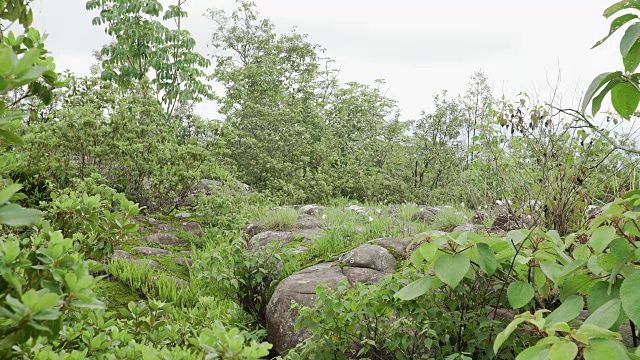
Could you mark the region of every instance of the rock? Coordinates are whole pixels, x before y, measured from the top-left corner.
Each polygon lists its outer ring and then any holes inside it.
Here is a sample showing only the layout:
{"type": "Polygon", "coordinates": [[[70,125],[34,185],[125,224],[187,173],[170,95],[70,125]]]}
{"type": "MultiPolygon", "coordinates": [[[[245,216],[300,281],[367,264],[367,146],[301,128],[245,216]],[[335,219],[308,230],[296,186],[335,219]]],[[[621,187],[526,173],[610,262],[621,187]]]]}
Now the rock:
{"type": "Polygon", "coordinates": [[[473,233],[477,232],[476,226],[472,224],[464,224],[458,226],[453,229],[452,233],[465,232],[473,232],[473,233]]]}
{"type": "Polygon", "coordinates": [[[365,226],[356,226],[352,228],[355,233],[359,234],[363,234],[369,229],[365,226]]]}
{"type": "Polygon", "coordinates": [[[478,210],[475,214],[473,218],[473,223],[477,225],[480,225],[485,223],[490,217],[491,216],[489,212],[485,210],[478,210]]]}
{"type": "Polygon", "coordinates": [[[201,226],[199,223],[195,222],[181,222],[180,224],[183,230],[184,231],[194,233],[200,233],[201,231],[201,226]]]}
{"type": "Polygon", "coordinates": [[[246,237],[251,238],[258,234],[268,230],[261,224],[257,223],[250,223],[244,227],[243,232],[248,236],[246,237]]]}
{"type": "Polygon", "coordinates": [[[301,212],[305,214],[314,216],[326,210],[325,206],[321,206],[314,204],[310,204],[312,205],[307,205],[303,206],[299,209],[301,212]]]}
{"type": "Polygon", "coordinates": [[[171,234],[161,233],[157,233],[155,234],[151,234],[144,237],[144,241],[152,242],[167,246],[172,245],[185,245],[185,241],[171,234]]]}
{"type": "Polygon", "coordinates": [[[294,254],[300,254],[305,252],[309,250],[307,247],[303,246],[301,246],[291,249],[291,253],[294,254]]]}
{"type": "Polygon", "coordinates": [[[413,214],[412,219],[412,221],[425,223],[429,223],[433,222],[436,216],[440,211],[439,209],[435,208],[426,208],[423,210],[421,210],[413,214]]]}
{"type": "Polygon", "coordinates": [[[267,332],[269,340],[278,354],[284,355],[291,349],[308,338],[311,333],[306,329],[293,329],[298,314],[297,309],[291,307],[292,303],[297,303],[303,306],[313,306],[316,298],[316,288],[320,286],[336,289],[339,282],[346,280],[352,285],[357,282],[370,283],[378,281],[383,275],[390,274],[393,270],[396,260],[387,250],[377,245],[365,244],[345,254],[341,258],[345,263],[332,262],[316,265],[300,271],[288,277],[279,283],[267,306],[266,313],[267,332]]]}
{"type": "Polygon", "coordinates": [[[154,225],[154,230],[160,232],[166,233],[167,232],[176,232],[177,230],[172,226],[168,224],[158,224],[154,225]]]}
{"type": "Polygon", "coordinates": [[[389,214],[390,215],[395,217],[395,216],[400,214],[401,212],[401,207],[398,205],[390,205],[387,210],[389,214]]]}
{"type": "Polygon", "coordinates": [[[250,249],[264,247],[268,246],[272,243],[277,242],[284,246],[294,241],[294,236],[292,232],[270,231],[266,231],[258,234],[254,236],[250,239],[248,244],[250,249]]]}
{"type": "Polygon", "coordinates": [[[296,230],[297,229],[315,229],[320,228],[321,224],[315,217],[308,215],[304,214],[306,215],[300,215],[295,225],[296,230]]]}
{"type": "Polygon", "coordinates": [[[409,239],[397,238],[381,238],[379,239],[375,239],[368,242],[382,247],[388,250],[393,254],[394,253],[404,258],[408,256],[407,249],[411,241],[409,239]]]}
{"type": "Polygon", "coordinates": [[[323,236],[323,234],[322,230],[315,228],[311,228],[313,229],[300,229],[292,231],[294,238],[299,239],[303,242],[306,243],[310,243],[316,240],[322,236],[323,236]]]}
{"type": "Polygon", "coordinates": [[[177,257],[179,258],[174,258],[172,259],[174,263],[185,266],[186,267],[191,267],[192,263],[192,260],[188,258],[182,257],[177,257]]]}
{"type": "Polygon", "coordinates": [[[146,266],[152,268],[154,268],[160,266],[160,265],[157,261],[150,259],[136,259],[132,261],[139,266],[146,266]]]}
{"type": "Polygon", "coordinates": [[[135,257],[129,253],[125,251],[121,250],[115,250],[112,256],[113,259],[122,259],[131,260],[135,259],[135,257]]]}
{"type": "Polygon", "coordinates": [[[395,265],[396,260],[392,254],[388,250],[381,246],[368,244],[364,244],[340,257],[339,261],[343,264],[347,265],[351,267],[368,268],[383,272],[388,271],[392,271],[395,265]]]}
{"type": "Polygon", "coordinates": [[[491,226],[490,231],[509,231],[519,229],[520,227],[513,216],[506,214],[501,214],[496,217],[491,226]]]}
{"type": "Polygon", "coordinates": [[[366,209],[360,206],[356,205],[349,205],[344,208],[345,210],[352,211],[359,215],[366,215],[367,212],[366,209]]]}
{"type": "Polygon", "coordinates": [[[187,255],[192,255],[192,251],[180,251],[180,253],[187,255]]]}
{"type": "Polygon", "coordinates": [[[206,195],[210,195],[214,193],[215,191],[220,189],[223,185],[223,183],[219,181],[207,179],[201,179],[199,183],[194,186],[194,188],[192,188],[192,192],[202,192],[206,194],[206,195]]]}
{"type": "Polygon", "coordinates": [[[408,227],[402,227],[398,225],[392,225],[387,227],[387,231],[392,234],[396,234],[402,236],[408,236],[417,232],[417,230],[414,226],[408,227]]]}
{"type": "Polygon", "coordinates": [[[189,218],[193,215],[190,213],[186,212],[182,212],[174,215],[175,217],[179,219],[184,219],[189,218]]]}
{"type": "Polygon", "coordinates": [[[172,253],[171,252],[167,250],[149,247],[137,247],[132,249],[132,250],[141,255],[146,256],[154,256],[169,255],[172,253]]]}
{"type": "Polygon", "coordinates": [[[603,211],[601,207],[594,205],[589,205],[585,210],[587,218],[588,224],[592,221],[597,217],[602,214],[603,211]]]}

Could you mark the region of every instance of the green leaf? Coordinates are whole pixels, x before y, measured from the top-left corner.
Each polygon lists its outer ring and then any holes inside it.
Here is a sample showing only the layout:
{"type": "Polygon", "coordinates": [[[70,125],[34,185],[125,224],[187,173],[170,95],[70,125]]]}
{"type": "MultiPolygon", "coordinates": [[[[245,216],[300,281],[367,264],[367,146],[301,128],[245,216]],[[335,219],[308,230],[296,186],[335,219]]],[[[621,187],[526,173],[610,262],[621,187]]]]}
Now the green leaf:
{"type": "Polygon", "coordinates": [[[616,237],[616,229],[611,226],[604,226],[595,229],[592,234],[588,242],[593,249],[596,253],[600,253],[604,251],[612,240],[616,237]]]}
{"type": "Polygon", "coordinates": [[[618,299],[613,299],[601,306],[594,312],[585,320],[584,324],[589,324],[597,326],[606,329],[610,329],[614,326],[618,319],[620,315],[621,309],[621,301],[618,299]]]}
{"type": "Polygon", "coordinates": [[[614,108],[622,118],[629,119],[634,114],[640,102],[640,91],[637,90],[634,85],[628,82],[623,82],[612,89],[611,94],[612,103],[614,108]]]}
{"type": "Polygon", "coordinates": [[[511,335],[517,328],[517,327],[527,319],[520,317],[519,318],[515,318],[512,322],[507,325],[505,329],[496,336],[496,339],[493,345],[493,350],[496,355],[502,345],[511,335]]]}
{"type": "Polygon", "coordinates": [[[0,138],[1,138],[8,143],[20,146],[21,146],[25,145],[21,137],[11,131],[4,129],[0,129],[0,138]]]}
{"type": "Polygon", "coordinates": [[[609,339],[601,339],[598,338],[590,340],[590,346],[583,348],[583,356],[585,360],[624,360],[628,359],[625,348],[617,341],[609,339]]]}
{"type": "Polygon", "coordinates": [[[22,189],[22,185],[18,184],[11,184],[4,188],[4,189],[0,190],[0,205],[2,205],[10,201],[14,194],[20,190],[22,189]]]}
{"type": "Polygon", "coordinates": [[[29,226],[34,225],[40,221],[41,215],[39,211],[32,209],[26,209],[16,204],[8,204],[0,207],[0,223],[6,225],[15,227],[22,226],[29,226]]]}
{"type": "Polygon", "coordinates": [[[582,103],[581,110],[584,114],[588,105],[591,101],[596,92],[606,84],[610,82],[611,80],[618,79],[622,76],[622,72],[619,71],[615,72],[609,72],[601,74],[594,79],[590,85],[586,92],[582,103]]]}
{"type": "Polygon", "coordinates": [[[624,310],[627,316],[636,324],[640,324],[640,271],[636,270],[622,282],[620,290],[620,299],[624,310]]]}
{"type": "Polygon", "coordinates": [[[14,66],[16,61],[16,57],[13,51],[8,46],[4,44],[0,44],[0,75],[8,75],[12,70],[14,66]]]}
{"type": "Polygon", "coordinates": [[[632,47],[626,56],[624,56],[623,61],[625,67],[625,71],[632,73],[635,71],[640,64],[640,42],[636,42],[632,47]]]}
{"type": "Polygon", "coordinates": [[[403,300],[412,300],[424,294],[431,289],[432,278],[429,276],[425,276],[409,284],[395,294],[394,297],[403,300]]]}
{"type": "Polygon", "coordinates": [[[18,62],[15,69],[15,74],[19,74],[24,71],[33,66],[40,56],[41,50],[37,48],[27,50],[18,62]]]}
{"type": "Polygon", "coordinates": [[[640,1],[638,0],[622,0],[610,6],[604,11],[603,15],[606,19],[612,16],[616,13],[622,10],[631,8],[640,9],[640,1]]]}
{"type": "Polygon", "coordinates": [[[517,355],[516,360],[544,360],[548,359],[549,349],[542,347],[535,346],[526,349],[517,355]]]}
{"type": "Polygon", "coordinates": [[[456,255],[445,254],[441,256],[435,261],[433,269],[437,277],[450,287],[455,288],[460,282],[468,271],[470,266],[470,260],[465,254],[461,253],[456,255]]]}
{"type": "Polygon", "coordinates": [[[584,307],[584,302],[582,297],[574,295],[566,299],[560,306],[547,316],[546,321],[546,325],[549,326],[557,322],[568,322],[574,319],[579,316],[582,311],[584,307]]]}
{"type": "Polygon", "coordinates": [[[422,244],[419,248],[420,254],[422,255],[423,259],[428,261],[429,262],[433,261],[436,254],[438,250],[438,245],[437,243],[432,241],[433,242],[429,242],[422,244]]]}
{"type": "Polygon", "coordinates": [[[497,268],[497,261],[494,253],[491,249],[488,244],[484,243],[478,243],[476,246],[478,252],[479,258],[479,265],[482,271],[486,273],[489,277],[493,275],[497,268]]]}
{"type": "Polygon", "coordinates": [[[609,82],[608,83],[606,87],[594,98],[592,104],[592,116],[594,116],[599,112],[601,108],[602,102],[607,94],[615,87],[621,83],[622,83],[622,79],[614,79],[609,82]]]}
{"type": "Polygon", "coordinates": [[[506,238],[507,241],[511,242],[516,245],[522,242],[528,238],[528,234],[525,234],[523,231],[519,230],[512,230],[507,233],[506,238]]]}
{"type": "Polygon", "coordinates": [[[610,27],[610,30],[607,36],[596,43],[592,48],[592,49],[597,47],[603,43],[612,35],[624,25],[630,21],[631,21],[638,18],[638,16],[634,14],[627,14],[619,17],[613,20],[610,27]]]}
{"type": "Polygon", "coordinates": [[[628,54],[630,50],[637,41],[640,36],[640,22],[637,22],[628,27],[623,36],[620,43],[620,51],[622,56],[624,57],[628,54]]]}
{"type": "Polygon", "coordinates": [[[584,274],[580,274],[575,276],[570,277],[563,283],[560,294],[560,300],[564,301],[570,296],[574,295],[582,289],[587,286],[592,282],[596,282],[591,276],[584,274]]]}
{"type": "Polygon", "coordinates": [[[523,307],[529,303],[533,298],[535,293],[532,285],[526,282],[521,281],[517,281],[510,284],[507,290],[507,294],[508,300],[512,307],[516,309],[523,307]]]}
{"type": "Polygon", "coordinates": [[[562,341],[555,343],[550,349],[549,354],[549,360],[574,360],[578,353],[578,347],[575,343],[568,341],[562,341]]]}

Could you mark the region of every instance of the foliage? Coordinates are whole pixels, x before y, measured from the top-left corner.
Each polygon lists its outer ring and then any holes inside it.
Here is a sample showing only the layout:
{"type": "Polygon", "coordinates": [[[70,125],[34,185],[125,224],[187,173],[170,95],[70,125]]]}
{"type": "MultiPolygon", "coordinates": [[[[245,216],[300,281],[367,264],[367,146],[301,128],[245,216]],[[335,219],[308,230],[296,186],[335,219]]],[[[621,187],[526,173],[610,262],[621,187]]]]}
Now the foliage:
{"type": "Polygon", "coordinates": [[[81,194],[71,191],[65,194],[52,194],[52,200],[48,207],[47,215],[53,227],[63,232],[64,236],[73,237],[80,245],[80,251],[89,258],[100,261],[110,256],[118,245],[130,235],[138,230],[138,226],[132,220],[139,212],[138,206],[121,195],[117,197],[113,203],[107,199],[103,199],[99,194],[90,196],[85,193],[81,194]]]}
{"type": "MultiPolygon", "coordinates": [[[[114,82],[124,89],[128,89],[131,84],[149,81],[163,106],[168,120],[180,106],[191,101],[199,102],[203,98],[211,98],[211,86],[203,82],[205,74],[203,70],[210,65],[210,60],[194,51],[196,43],[188,31],[184,30],[181,25],[187,14],[183,7],[187,0],[180,0],[165,11],[160,1],[126,0],[91,0],[86,3],[87,10],[100,10],[99,15],[93,19],[92,24],[99,26],[105,25],[105,32],[115,40],[103,47],[100,53],[103,68],[102,79],[114,82]],[[171,21],[175,23],[176,28],[172,29],[163,24],[171,21]],[[151,74],[154,78],[148,79],[151,74]]],[[[143,86],[142,91],[147,95],[148,90],[143,86]]]]}

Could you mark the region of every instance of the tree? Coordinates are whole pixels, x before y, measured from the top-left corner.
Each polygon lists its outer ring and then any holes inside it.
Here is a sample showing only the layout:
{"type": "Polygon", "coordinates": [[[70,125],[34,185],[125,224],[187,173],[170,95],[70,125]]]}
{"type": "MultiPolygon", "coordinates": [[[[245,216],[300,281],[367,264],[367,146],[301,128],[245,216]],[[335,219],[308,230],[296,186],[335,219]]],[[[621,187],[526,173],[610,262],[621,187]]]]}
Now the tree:
{"type": "MultiPolygon", "coordinates": [[[[105,32],[113,38],[113,42],[104,46],[100,53],[103,68],[102,77],[106,80],[112,81],[127,90],[133,82],[149,83],[158,99],[164,106],[167,119],[173,115],[176,108],[185,103],[202,101],[203,98],[212,99],[211,86],[205,83],[206,75],[204,71],[210,64],[209,60],[194,50],[196,43],[188,31],[182,28],[182,20],[188,16],[184,8],[185,0],[178,0],[176,5],[172,5],[165,11],[158,0],[91,0],[86,3],[87,10],[100,10],[100,14],[93,19],[93,24],[99,26],[105,25],[105,32]],[[171,29],[163,23],[173,21],[176,29],[171,29]]],[[[141,90],[147,95],[149,91],[144,85],[141,90]]]]}
{"type": "Polygon", "coordinates": [[[462,99],[464,116],[464,127],[466,132],[467,158],[468,164],[474,162],[474,145],[476,141],[477,132],[482,126],[490,115],[490,112],[493,101],[493,97],[491,89],[486,76],[482,70],[480,70],[471,75],[469,85],[462,99]]]}

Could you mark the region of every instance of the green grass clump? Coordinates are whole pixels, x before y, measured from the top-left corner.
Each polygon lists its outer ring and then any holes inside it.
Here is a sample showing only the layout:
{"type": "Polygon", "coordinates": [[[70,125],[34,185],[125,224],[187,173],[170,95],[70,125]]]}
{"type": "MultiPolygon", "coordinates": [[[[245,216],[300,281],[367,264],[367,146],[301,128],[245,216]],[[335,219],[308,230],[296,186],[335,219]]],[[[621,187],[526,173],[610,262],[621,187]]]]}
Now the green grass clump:
{"type": "Polygon", "coordinates": [[[449,232],[453,230],[456,227],[460,225],[466,224],[472,221],[473,215],[470,211],[465,209],[447,208],[442,208],[435,217],[435,218],[431,226],[433,229],[438,230],[449,232]]]}
{"type": "Polygon", "coordinates": [[[271,230],[282,231],[291,230],[296,223],[298,218],[298,214],[296,210],[291,208],[280,208],[272,211],[268,211],[265,213],[260,221],[265,227],[271,230]]]}

